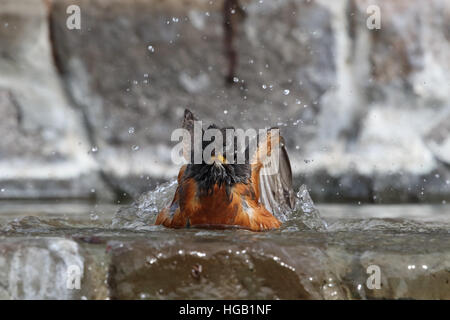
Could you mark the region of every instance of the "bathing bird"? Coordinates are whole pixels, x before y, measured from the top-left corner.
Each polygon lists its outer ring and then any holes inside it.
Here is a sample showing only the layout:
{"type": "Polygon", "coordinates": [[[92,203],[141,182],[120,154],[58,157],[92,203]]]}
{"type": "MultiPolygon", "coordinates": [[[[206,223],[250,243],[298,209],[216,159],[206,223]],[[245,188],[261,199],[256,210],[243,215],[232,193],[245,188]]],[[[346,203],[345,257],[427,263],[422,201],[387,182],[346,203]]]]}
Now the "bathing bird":
{"type": "MultiPolygon", "coordinates": [[[[279,134],[278,128],[266,130],[255,138],[256,143],[252,144],[246,140],[244,147],[239,150],[236,135],[231,139],[223,139],[223,149],[216,148],[209,158],[205,157],[196,162],[194,158],[195,152],[201,150],[203,155],[208,147],[207,142],[202,141],[196,151],[194,126],[199,123],[197,119],[190,110],[186,109],[184,115],[182,127],[188,134],[183,144],[183,154],[188,163],[183,165],[179,171],[177,188],[172,202],[159,212],[155,224],[171,228],[187,228],[191,227],[220,229],[227,228],[241,228],[253,231],[265,231],[279,228],[282,223],[275,215],[294,207],[294,196],[292,188],[292,175],[290,163],[283,139],[279,134]]],[[[233,127],[219,128],[213,124],[207,128],[212,129],[227,136],[228,130],[235,132],[233,127]]],[[[210,141],[215,141],[220,144],[215,135],[210,141]]],[[[206,132],[203,128],[199,130],[204,136],[206,132]]]]}

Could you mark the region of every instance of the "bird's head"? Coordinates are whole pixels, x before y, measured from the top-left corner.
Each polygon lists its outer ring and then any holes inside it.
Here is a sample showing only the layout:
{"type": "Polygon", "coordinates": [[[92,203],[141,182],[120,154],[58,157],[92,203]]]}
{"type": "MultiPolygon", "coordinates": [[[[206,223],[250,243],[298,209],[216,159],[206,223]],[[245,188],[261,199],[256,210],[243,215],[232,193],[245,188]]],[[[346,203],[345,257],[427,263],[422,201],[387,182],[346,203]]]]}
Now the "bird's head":
{"type": "Polygon", "coordinates": [[[243,157],[244,161],[238,161],[237,155],[241,152],[246,152],[239,149],[236,138],[234,135],[234,128],[230,127],[220,128],[213,124],[208,127],[204,130],[200,121],[186,108],[182,127],[189,133],[190,141],[185,145],[184,154],[189,163],[186,169],[185,177],[195,179],[201,192],[208,194],[214,192],[214,186],[224,186],[228,192],[235,183],[248,183],[251,172],[248,157],[243,157]]]}

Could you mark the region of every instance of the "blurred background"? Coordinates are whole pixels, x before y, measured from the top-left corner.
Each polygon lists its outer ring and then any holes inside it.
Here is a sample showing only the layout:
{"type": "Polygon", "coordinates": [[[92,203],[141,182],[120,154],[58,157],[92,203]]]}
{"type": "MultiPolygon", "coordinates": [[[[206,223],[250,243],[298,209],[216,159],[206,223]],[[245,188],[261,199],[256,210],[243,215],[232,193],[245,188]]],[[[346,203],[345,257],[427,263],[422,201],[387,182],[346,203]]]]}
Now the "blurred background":
{"type": "Polygon", "coordinates": [[[385,203],[424,202],[444,204],[450,200],[450,0],[334,0],[165,0],[0,0],[0,199],[94,199],[100,202],[125,202],[175,176],[179,170],[171,161],[171,132],[180,125],[184,108],[189,107],[200,119],[243,128],[281,127],[290,154],[296,186],[306,183],[315,202],[385,203]],[[369,5],[379,6],[381,21],[380,29],[368,28],[369,5]],[[68,27],[75,11],[67,11],[70,4],[79,6],[80,29],[68,27]]]}
{"type": "Polygon", "coordinates": [[[0,0],[0,299],[450,299],[450,0],[0,0]],[[163,184],[177,175],[179,168],[171,161],[171,133],[180,126],[185,108],[191,109],[198,118],[222,126],[259,129],[278,125],[286,141],[298,193],[295,209],[280,216],[284,225],[279,231],[253,233],[242,230],[171,230],[153,225],[157,213],[173,196],[175,184],[163,184]],[[379,266],[380,288],[368,286],[369,266],[379,266]]]}

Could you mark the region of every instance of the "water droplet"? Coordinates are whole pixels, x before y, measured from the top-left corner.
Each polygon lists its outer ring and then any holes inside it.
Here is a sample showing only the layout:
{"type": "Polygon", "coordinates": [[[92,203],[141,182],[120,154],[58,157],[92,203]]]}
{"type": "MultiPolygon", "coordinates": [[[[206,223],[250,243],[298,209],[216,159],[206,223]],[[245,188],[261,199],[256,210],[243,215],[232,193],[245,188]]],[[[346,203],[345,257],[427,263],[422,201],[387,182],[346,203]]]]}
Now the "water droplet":
{"type": "Polygon", "coordinates": [[[283,92],[284,95],[289,95],[290,91],[291,90],[285,89],[283,92]]]}
{"type": "Polygon", "coordinates": [[[91,193],[95,193],[96,191],[93,187],[90,191],[91,193]]]}
{"type": "Polygon", "coordinates": [[[141,148],[137,145],[133,145],[132,148],[133,151],[137,151],[141,148]]]}
{"type": "Polygon", "coordinates": [[[134,127],[130,127],[128,130],[129,135],[130,134],[134,134],[135,132],[135,128],[134,127]]]}
{"type": "Polygon", "coordinates": [[[90,219],[93,221],[98,220],[98,218],[99,218],[97,214],[93,213],[90,214],[90,219]]]}
{"type": "Polygon", "coordinates": [[[5,192],[5,189],[3,187],[1,190],[0,188],[0,192],[5,192]]]}
{"type": "Polygon", "coordinates": [[[228,111],[226,110],[223,111],[224,114],[228,114],[228,111]]]}
{"type": "Polygon", "coordinates": [[[238,81],[239,83],[239,78],[235,77],[233,78],[233,82],[237,83],[238,81]]]}
{"type": "Polygon", "coordinates": [[[263,84],[262,87],[264,90],[267,88],[267,85],[263,84]]]}
{"type": "Polygon", "coordinates": [[[148,299],[149,297],[150,296],[146,293],[141,293],[140,295],[140,299],[148,299]]]}
{"type": "Polygon", "coordinates": [[[155,51],[154,47],[151,45],[150,46],[149,44],[148,49],[151,53],[154,53],[155,51]]]}
{"type": "Polygon", "coordinates": [[[98,147],[97,146],[93,146],[91,149],[92,154],[93,153],[96,153],[98,151],[98,147]]]}

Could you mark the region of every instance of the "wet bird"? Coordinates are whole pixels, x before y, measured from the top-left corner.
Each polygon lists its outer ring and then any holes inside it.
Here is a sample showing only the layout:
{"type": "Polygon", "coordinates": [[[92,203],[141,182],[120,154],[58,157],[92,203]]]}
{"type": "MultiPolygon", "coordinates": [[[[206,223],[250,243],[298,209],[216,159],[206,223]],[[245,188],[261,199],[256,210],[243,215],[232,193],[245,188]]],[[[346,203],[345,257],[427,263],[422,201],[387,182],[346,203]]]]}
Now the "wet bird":
{"type": "MultiPolygon", "coordinates": [[[[240,228],[256,231],[262,231],[280,228],[282,222],[273,215],[281,211],[292,209],[294,205],[294,197],[292,189],[292,176],[290,163],[284,144],[284,140],[279,134],[274,134],[272,129],[258,139],[256,147],[252,151],[249,144],[245,147],[244,162],[232,161],[226,157],[230,154],[237,158],[239,151],[236,143],[230,144],[228,139],[224,139],[223,150],[232,147],[231,153],[219,152],[214,152],[208,162],[202,159],[201,163],[194,163],[192,153],[195,149],[190,143],[183,151],[186,159],[191,161],[181,167],[178,176],[178,185],[172,202],[158,214],[155,224],[173,228],[197,227],[202,228],[227,228],[231,227],[240,228]],[[276,161],[278,165],[276,172],[269,172],[268,167],[273,166],[273,156],[276,150],[278,155],[276,161]]],[[[185,110],[182,128],[190,133],[190,137],[194,136],[194,122],[198,121],[190,110],[185,110]]],[[[212,125],[208,128],[214,128],[224,133],[228,128],[220,128],[212,125]]],[[[205,143],[201,141],[201,148],[205,150],[205,143]]],[[[191,137],[191,142],[195,143],[191,137]]]]}

